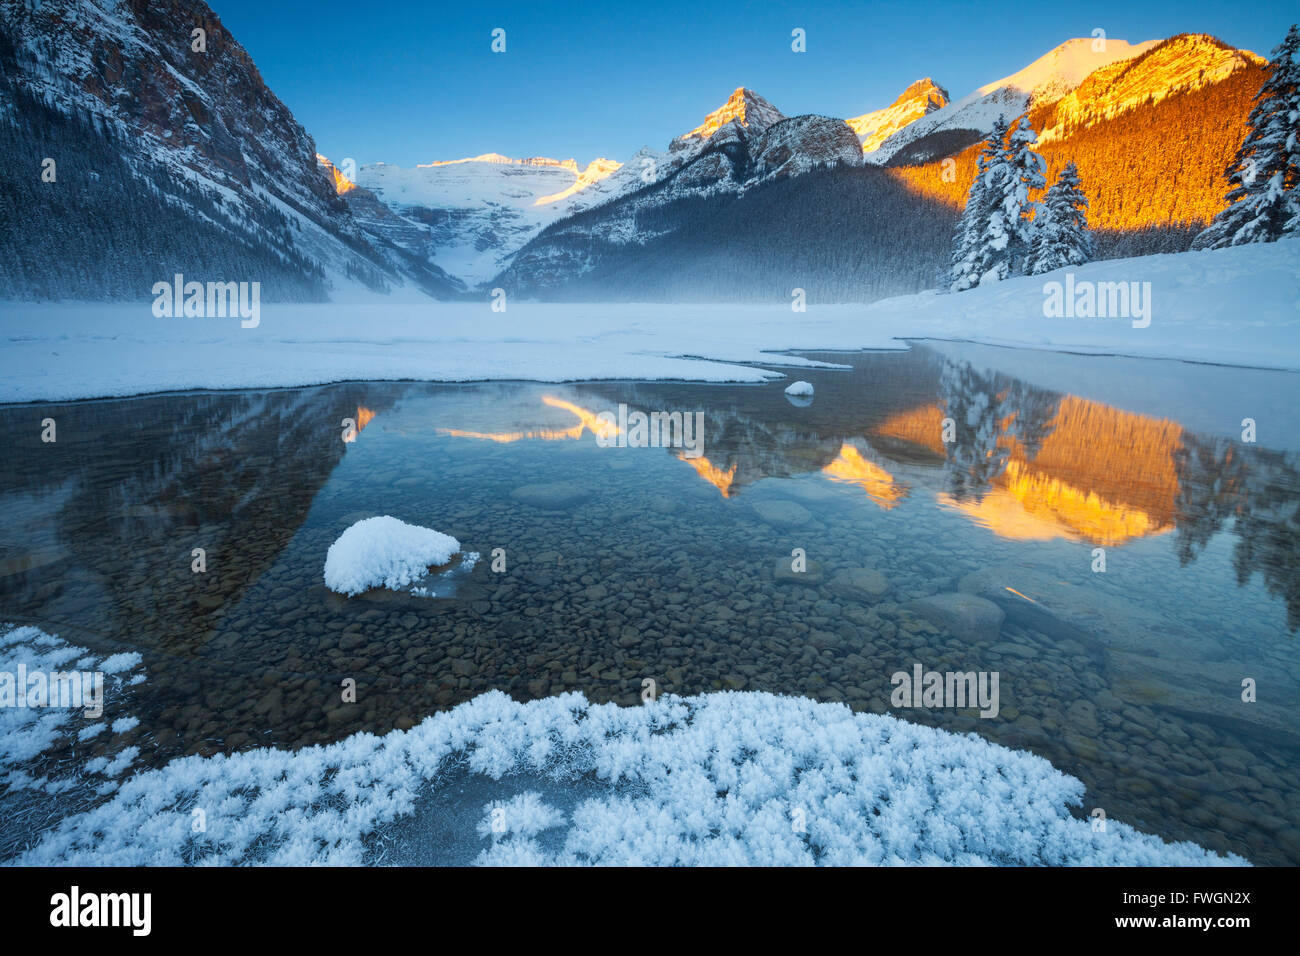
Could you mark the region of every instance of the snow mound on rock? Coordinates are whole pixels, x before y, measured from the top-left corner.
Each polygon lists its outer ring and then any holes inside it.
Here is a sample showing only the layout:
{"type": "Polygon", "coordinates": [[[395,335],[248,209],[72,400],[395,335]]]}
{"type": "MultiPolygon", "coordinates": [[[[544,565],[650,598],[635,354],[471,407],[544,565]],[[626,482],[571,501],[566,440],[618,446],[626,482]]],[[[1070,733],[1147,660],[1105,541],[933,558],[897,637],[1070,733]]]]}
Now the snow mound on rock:
{"type": "Polygon", "coordinates": [[[401,588],[424,576],[431,566],[447,564],[461,548],[457,539],[429,528],[408,524],[389,515],[364,519],[353,524],[331,545],[327,553],[324,570],[325,583],[331,590],[351,596],[376,587],[401,588]]]}
{"type": "Polygon", "coordinates": [[[1245,863],[1188,843],[1169,844],[1112,819],[1101,833],[1067,809],[1082,804],[1084,785],[1036,755],[882,715],[854,714],[845,705],[753,692],[662,697],[644,706],[595,705],[576,692],[521,704],[494,690],[384,738],[362,732],[332,745],[289,752],[268,749],[210,758],[191,756],[131,778],[107,804],[64,820],[15,863],[122,865],[195,863],[340,864],[375,862],[366,839],[375,833],[388,848],[405,823],[420,824],[422,795],[469,800],[482,825],[465,827],[448,855],[485,864],[832,864],[1195,865],[1245,863]],[[191,809],[206,808],[206,833],[191,833],[191,809]]]}
{"type": "Polygon", "coordinates": [[[812,396],[815,390],[810,382],[800,380],[793,383],[785,389],[785,394],[795,396],[812,396]]]}

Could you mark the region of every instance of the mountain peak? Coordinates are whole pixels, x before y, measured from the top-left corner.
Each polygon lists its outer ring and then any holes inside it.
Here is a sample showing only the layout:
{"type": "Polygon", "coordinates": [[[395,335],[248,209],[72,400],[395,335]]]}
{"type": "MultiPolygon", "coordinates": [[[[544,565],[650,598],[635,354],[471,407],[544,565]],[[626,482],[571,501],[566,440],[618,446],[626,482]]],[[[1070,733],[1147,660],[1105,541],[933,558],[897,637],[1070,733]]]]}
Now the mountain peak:
{"type": "Polygon", "coordinates": [[[1162,41],[1150,40],[1134,44],[1122,39],[1111,37],[1096,40],[1085,37],[1068,39],[1017,72],[980,88],[965,99],[962,103],[995,94],[1027,94],[1030,105],[1041,106],[1061,98],[1079,85],[1088,75],[1101,68],[1136,57],[1158,45],[1162,41]]]}
{"type": "Polygon", "coordinates": [[[1158,45],[1162,41],[1152,40],[1134,44],[1119,38],[1071,38],[1051,49],[1017,72],[982,86],[960,99],[928,112],[898,127],[896,131],[868,147],[866,134],[857,127],[865,120],[878,118],[878,113],[848,121],[864,140],[864,149],[873,163],[885,164],[916,143],[946,132],[981,135],[986,134],[995,118],[1009,119],[1029,109],[1046,108],[1069,96],[1091,73],[1131,61],[1158,45]]]}
{"type": "Polygon", "coordinates": [[[891,106],[895,107],[915,101],[925,102],[932,109],[936,109],[946,105],[950,98],[948,92],[929,77],[925,77],[915,81],[904,90],[891,106]]]}
{"type": "Polygon", "coordinates": [[[1263,67],[1267,61],[1249,50],[1235,48],[1212,36],[1204,34],[1180,34],[1149,45],[1138,55],[1103,67],[1090,74],[1070,92],[1055,103],[1050,116],[1046,117],[1038,142],[1045,143],[1068,135],[1073,129],[1115,116],[1149,102],[1158,102],[1175,93],[1196,89],[1220,82],[1239,69],[1263,67]]]}
{"type": "Polygon", "coordinates": [[[760,133],[773,124],[786,118],[776,107],[760,95],[744,86],[736,88],[722,106],[708,114],[702,124],[679,138],[675,142],[707,139],[724,126],[733,122],[753,133],[760,133]]]}
{"type": "Polygon", "coordinates": [[[887,138],[914,121],[949,104],[949,96],[946,90],[939,86],[928,76],[910,84],[889,107],[846,120],[848,124],[859,137],[864,153],[873,151],[887,138]]]}

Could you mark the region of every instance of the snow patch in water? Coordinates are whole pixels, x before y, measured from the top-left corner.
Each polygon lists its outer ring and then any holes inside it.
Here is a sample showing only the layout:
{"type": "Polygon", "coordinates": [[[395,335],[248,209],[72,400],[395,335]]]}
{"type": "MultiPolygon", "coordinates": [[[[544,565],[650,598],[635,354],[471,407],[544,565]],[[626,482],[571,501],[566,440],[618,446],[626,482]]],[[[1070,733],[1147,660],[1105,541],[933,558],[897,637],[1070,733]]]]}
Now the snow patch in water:
{"type": "Polygon", "coordinates": [[[429,528],[408,524],[389,515],[364,519],[353,524],[331,545],[327,553],[324,570],[325,584],[332,590],[350,596],[381,586],[394,590],[408,586],[425,575],[431,566],[446,565],[461,549],[456,538],[429,528]]]}

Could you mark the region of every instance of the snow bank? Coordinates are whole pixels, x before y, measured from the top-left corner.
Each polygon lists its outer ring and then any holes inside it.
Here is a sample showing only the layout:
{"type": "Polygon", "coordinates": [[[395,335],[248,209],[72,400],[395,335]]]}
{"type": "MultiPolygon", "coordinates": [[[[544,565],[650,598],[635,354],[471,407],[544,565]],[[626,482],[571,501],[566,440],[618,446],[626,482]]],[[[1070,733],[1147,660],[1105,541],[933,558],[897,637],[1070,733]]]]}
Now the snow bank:
{"type": "Polygon", "coordinates": [[[664,698],[639,708],[592,704],[576,692],[522,704],[494,691],[382,738],[360,733],[332,745],[287,752],[268,749],[210,758],[191,756],[133,777],[104,805],[65,820],[14,862],[24,865],[70,864],[122,865],[195,863],[354,864],[367,862],[366,835],[380,832],[386,842],[401,828],[397,818],[418,819],[417,796],[435,791],[454,796],[468,780],[495,782],[503,799],[482,805],[482,787],[467,787],[482,810],[479,825],[462,827],[459,850],[482,863],[635,864],[1028,864],[1169,865],[1242,864],[1187,843],[1169,844],[1112,820],[1101,834],[1066,809],[1082,805],[1083,785],[1037,756],[883,715],[853,714],[846,706],[752,692],[664,698]],[[595,794],[560,810],[536,792],[574,793],[580,781],[595,794]],[[206,833],[191,833],[192,810],[205,811],[206,833]]]}
{"type": "Polygon", "coordinates": [[[1077,279],[1093,282],[1151,282],[1152,318],[1148,328],[1133,328],[1130,319],[1045,318],[1043,284],[1063,280],[1064,271],[1005,281],[951,296],[926,293],[883,300],[866,306],[809,304],[807,313],[793,314],[787,301],[769,305],[609,304],[540,304],[511,300],[506,312],[492,313],[489,302],[406,304],[395,302],[322,305],[264,304],[257,329],[240,329],[238,321],[207,318],[154,318],[148,301],[132,304],[0,304],[0,401],[64,400],[171,390],[309,385],[344,380],[530,380],[663,379],[757,383],[782,377],[762,367],[821,365],[774,351],[906,348],[900,338],[935,338],[1300,370],[1300,239],[1269,244],[1091,263],[1074,269],[1077,279]]]}
{"type": "Polygon", "coordinates": [[[412,583],[425,575],[431,566],[447,564],[460,549],[460,543],[453,537],[431,529],[409,524],[390,516],[362,519],[344,531],[328,550],[324,568],[325,583],[331,590],[351,596],[381,586],[396,590],[412,583]]]}

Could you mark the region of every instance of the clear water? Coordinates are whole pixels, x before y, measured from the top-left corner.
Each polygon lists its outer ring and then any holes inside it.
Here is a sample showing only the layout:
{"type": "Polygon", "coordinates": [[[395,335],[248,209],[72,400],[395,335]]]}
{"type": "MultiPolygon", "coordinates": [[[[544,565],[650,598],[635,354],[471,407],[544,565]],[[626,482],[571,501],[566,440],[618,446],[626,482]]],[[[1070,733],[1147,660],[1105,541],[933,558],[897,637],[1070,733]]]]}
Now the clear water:
{"type": "MultiPolygon", "coordinates": [[[[662,691],[763,690],[842,702],[859,711],[891,712],[892,673],[914,669],[999,672],[1000,714],[982,719],[973,709],[909,708],[898,715],[1037,752],[1087,784],[1087,806],[1170,839],[1188,839],[1262,863],[1300,863],[1300,697],[1299,459],[1273,410],[1296,408],[1300,376],[1105,358],[1010,356],[964,346],[918,347],[907,353],[816,356],[851,368],[799,373],[816,387],[812,404],[795,405],[782,387],[669,384],[365,384],[0,408],[10,447],[0,467],[0,620],[33,624],[99,651],[140,650],[149,676],[134,704],[144,765],[183,755],[330,741],[362,729],[385,733],[495,687],[523,700],[577,689],[592,699],[638,704],[647,677],[662,691]],[[484,557],[473,570],[422,595],[381,591],[347,599],[325,590],[322,572],[326,549],[354,521],[381,513],[442,530],[484,557]],[[704,456],[689,460],[680,448],[600,447],[584,420],[623,403],[635,410],[704,413],[704,456]],[[927,620],[913,602],[959,590],[993,599],[1006,618],[990,630],[927,620]],[[1118,382],[1114,406],[1073,383],[1118,382]],[[1243,442],[1238,421],[1258,408],[1259,440],[1243,442]],[[57,420],[57,443],[40,442],[41,419],[57,420]],[[340,685],[356,680],[357,704],[341,703],[340,685]],[[988,370],[999,361],[1018,363],[1023,377],[988,370]],[[192,572],[192,549],[205,549],[207,572],[192,572]],[[343,441],[343,418],[362,424],[353,442],[343,441]],[[1242,701],[1242,680],[1254,680],[1258,699],[1242,701]],[[807,555],[807,571],[791,571],[795,549],[807,555]]],[[[74,759],[97,755],[93,740],[74,759]]]]}

